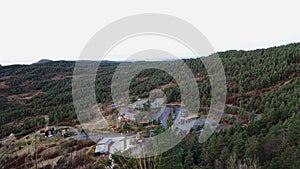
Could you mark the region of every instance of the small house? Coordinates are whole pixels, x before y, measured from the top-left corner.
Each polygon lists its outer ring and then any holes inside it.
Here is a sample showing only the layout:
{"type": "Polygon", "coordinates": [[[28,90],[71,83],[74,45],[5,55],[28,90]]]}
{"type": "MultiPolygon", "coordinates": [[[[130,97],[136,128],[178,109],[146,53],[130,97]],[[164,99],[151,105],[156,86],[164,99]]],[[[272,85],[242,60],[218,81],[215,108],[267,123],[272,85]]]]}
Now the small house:
{"type": "Polygon", "coordinates": [[[47,138],[52,137],[56,134],[56,130],[53,128],[49,129],[48,128],[45,132],[45,137],[49,137],[47,138]]]}
{"type": "Polygon", "coordinates": [[[100,156],[104,156],[108,155],[110,148],[113,143],[112,138],[106,137],[108,138],[104,138],[97,143],[94,154],[95,157],[100,156]]]}

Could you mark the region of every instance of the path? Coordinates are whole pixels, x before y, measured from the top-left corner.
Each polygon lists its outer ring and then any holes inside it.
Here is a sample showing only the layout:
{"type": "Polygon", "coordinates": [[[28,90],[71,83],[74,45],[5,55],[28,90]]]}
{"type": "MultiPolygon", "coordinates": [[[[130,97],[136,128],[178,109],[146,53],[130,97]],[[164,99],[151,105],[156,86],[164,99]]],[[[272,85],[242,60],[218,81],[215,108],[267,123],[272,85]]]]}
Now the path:
{"type": "Polygon", "coordinates": [[[48,127],[49,123],[49,119],[48,115],[44,115],[42,116],[45,120],[45,127],[44,125],[45,128],[48,127]]]}

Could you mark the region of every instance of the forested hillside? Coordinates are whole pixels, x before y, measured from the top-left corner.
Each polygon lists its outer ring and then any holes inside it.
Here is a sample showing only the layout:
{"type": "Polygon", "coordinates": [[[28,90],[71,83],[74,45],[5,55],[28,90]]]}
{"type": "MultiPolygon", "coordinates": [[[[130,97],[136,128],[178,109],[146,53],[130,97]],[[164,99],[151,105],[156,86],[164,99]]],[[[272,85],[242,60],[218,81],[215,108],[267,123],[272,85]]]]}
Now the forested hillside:
{"type": "MultiPolygon", "coordinates": [[[[142,162],[135,159],[125,159],[121,157],[114,157],[120,168],[139,168],[143,167],[154,168],[229,168],[233,165],[248,166],[267,168],[298,168],[300,164],[300,65],[300,42],[283,46],[249,51],[238,51],[234,50],[218,53],[221,59],[225,70],[227,83],[227,104],[236,106],[244,111],[239,113],[248,112],[251,117],[248,124],[239,123],[215,133],[203,144],[198,143],[198,130],[193,130],[179,145],[160,156],[147,159],[142,162]],[[255,114],[261,114],[262,118],[258,120],[253,120],[255,114]]],[[[43,115],[49,115],[49,124],[74,125],[79,123],[72,102],[72,76],[75,62],[58,61],[27,65],[0,66],[0,138],[4,138],[13,133],[18,137],[24,136],[44,125],[43,115]]],[[[162,89],[167,96],[168,102],[175,102],[180,100],[180,91],[174,79],[163,71],[150,69],[141,72],[131,83],[130,93],[133,100],[137,96],[142,98],[147,97],[152,89],[162,89]]],[[[102,103],[103,108],[112,103],[110,84],[113,74],[119,63],[115,62],[102,62],[98,72],[96,82],[96,89],[97,101],[102,103]]],[[[184,60],[194,74],[198,84],[201,101],[201,106],[206,107],[210,105],[210,90],[209,79],[200,58],[184,60]]],[[[203,59],[209,59],[214,56],[208,56],[203,59]]]]}

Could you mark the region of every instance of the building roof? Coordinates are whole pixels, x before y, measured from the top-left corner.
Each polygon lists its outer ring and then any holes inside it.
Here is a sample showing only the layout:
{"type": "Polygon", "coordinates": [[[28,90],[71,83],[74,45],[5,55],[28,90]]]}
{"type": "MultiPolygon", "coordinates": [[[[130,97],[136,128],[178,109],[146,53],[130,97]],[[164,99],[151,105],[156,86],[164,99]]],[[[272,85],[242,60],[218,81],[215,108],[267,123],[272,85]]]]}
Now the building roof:
{"type": "Polygon", "coordinates": [[[148,99],[141,99],[143,100],[138,100],[132,104],[138,105],[141,105],[147,103],[148,99]]]}
{"type": "Polygon", "coordinates": [[[109,147],[109,144],[112,143],[112,138],[110,137],[106,137],[104,138],[98,142],[95,149],[95,153],[99,153],[97,152],[103,153],[107,152],[109,147]]]}
{"type": "Polygon", "coordinates": [[[104,138],[97,143],[97,145],[110,144],[108,143],[112,142],[112,138],[108,137],[106,137],[104,138]]]}
{"type": "Polygon", "coordinates": [[[95,151],[95,153],[101,152],[99,153],[104,153],[108,151],[108,146],[106,145],[97,145],[95,151]]]}

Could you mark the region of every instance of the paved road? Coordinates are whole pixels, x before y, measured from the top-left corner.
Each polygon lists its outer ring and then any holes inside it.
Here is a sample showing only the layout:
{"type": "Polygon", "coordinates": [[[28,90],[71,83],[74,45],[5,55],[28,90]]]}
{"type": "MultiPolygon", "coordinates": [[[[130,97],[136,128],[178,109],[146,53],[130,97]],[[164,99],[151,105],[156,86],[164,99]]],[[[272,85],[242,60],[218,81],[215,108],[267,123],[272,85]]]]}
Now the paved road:
{"type": "Polygon", "coordinates": [[[136,135],[131,133],[127,134],[128,133],[124,134],[118,134],[120,133],[112,134],[106,134],[91,132],[87,133],[88,134],[84,133],[80,133],[70,138],[73,138],[77,140],[92,140],[96,142],[97,142],[104,138],[105,137],[109,137],[113,138],[117,137],[132,136],[136,135]]]}
{"type": "Polygon", "coordinates": [[[80,133],[76,128],[69,126],[56,126],[54,127],[56,130],[64,128],[68,128],[73,131],[76,135],[80,134],[80,133]]]}

